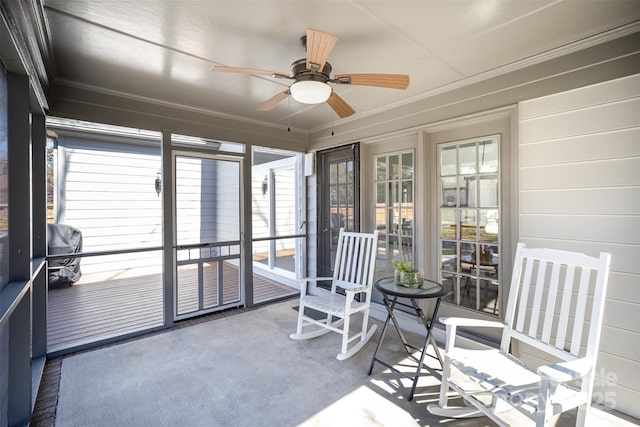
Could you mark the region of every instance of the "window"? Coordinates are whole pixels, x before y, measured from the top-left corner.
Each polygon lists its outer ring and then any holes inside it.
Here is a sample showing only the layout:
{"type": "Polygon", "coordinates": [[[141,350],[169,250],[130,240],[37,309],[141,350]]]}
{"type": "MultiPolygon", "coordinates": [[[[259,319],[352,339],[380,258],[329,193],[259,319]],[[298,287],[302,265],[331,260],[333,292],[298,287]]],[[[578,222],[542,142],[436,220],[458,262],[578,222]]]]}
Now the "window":
{"type": "Polygon", "coordinates": [[[440,280],[449,287],[451,293],[443,300],[448,303],[478,311],[498,315],[500,286],[499,277],[500,250],[499,219],[500,205],[499,135],[490,137],[442,144],[438,147],[439,237],[440,280]]]}
{"type": "Polygon", "coordinates": [[[379,265],[377,269],[384,269],[387,276],[392,272],[392,259],[401,259],[413,262],[413,247],[414,235],[413,231],[414,217],[414,155],[411,151],[375,156],[375,223],[376,229],[380,231],[379,240],[380,249],[386,256],[386,265],[379,265]]]}

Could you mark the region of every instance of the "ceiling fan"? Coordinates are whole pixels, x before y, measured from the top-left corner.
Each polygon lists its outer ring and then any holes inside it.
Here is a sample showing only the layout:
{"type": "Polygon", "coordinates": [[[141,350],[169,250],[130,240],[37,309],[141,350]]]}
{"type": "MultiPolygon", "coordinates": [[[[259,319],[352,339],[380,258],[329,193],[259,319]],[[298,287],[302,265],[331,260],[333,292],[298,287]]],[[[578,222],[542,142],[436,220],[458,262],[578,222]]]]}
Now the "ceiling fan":
{"type": "Polygon", "coordinates": [[[267,70],[239,67],[217,66],[211,67],[211,71],[220,72],[230,72],[261,75],[268,75],[274,78],[295,80],[288,88],[269,99],[257,107],[257,111],[269,111],[278,103],[291,95],[295,101],[307,104],[318,104],[326,101],[341,119],[354,114],[355,110],[333,91],[332,87],[327,83],[357,85],[399,89],[406,89],[409,84],[409,76],[404,74],[337,74],[331,79],[332,68],[327,60],[337,41],[337,37],[328,33],[312,29],[307,29],[306,35],[300,39],[306,50],[306,58],[294,61],[291,65],[291,75],[267,70]]]}

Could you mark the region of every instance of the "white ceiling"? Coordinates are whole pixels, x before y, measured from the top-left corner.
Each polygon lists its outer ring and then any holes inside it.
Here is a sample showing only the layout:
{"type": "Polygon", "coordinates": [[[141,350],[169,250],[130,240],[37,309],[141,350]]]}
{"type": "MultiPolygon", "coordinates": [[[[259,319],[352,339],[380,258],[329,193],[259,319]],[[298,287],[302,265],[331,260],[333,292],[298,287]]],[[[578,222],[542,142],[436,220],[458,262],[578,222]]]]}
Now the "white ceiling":
{"type": "Polygon", "coordinates": [[[315,131],[341,120],[327,105],[309,106],[287,99],[268,112],[257,112],[255,107],[287,87],[291,81],[262,76],[209,72],[211,65],[222,65],[266,69],[288,74],[291,62],[306,56],[299,40],[308,27],[334,34],[339,39],[329,59],[335,73],[402,73],[410,75],[411,82],[407,90],[334,85],[334,90],[356,110],[356,114],[343,120],[352,120],[417,100],[439,92],[533,64],[616,35],[630,26],[637,26],[640,15],[640,0],[476,0],[410,1],[302,0],[298,1],[116,0],[44,0],[45,14],[49,28],[58,82],[208,111],[219,114],[315,131]]]}

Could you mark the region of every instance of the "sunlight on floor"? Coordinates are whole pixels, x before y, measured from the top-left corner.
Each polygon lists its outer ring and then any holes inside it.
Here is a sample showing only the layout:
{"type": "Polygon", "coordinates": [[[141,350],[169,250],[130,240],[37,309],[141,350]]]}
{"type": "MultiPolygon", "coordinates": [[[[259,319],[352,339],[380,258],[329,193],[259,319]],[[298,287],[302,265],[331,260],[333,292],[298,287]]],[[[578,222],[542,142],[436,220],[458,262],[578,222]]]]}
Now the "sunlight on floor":
{"type": "Polygon", "coordinates": [[[414,427],[419,425],[408,412],[402,409],[384,397],[365,386],[362,386],[311,417],[299,426],[306,426],[347,425],[351,427],[364,426],[393,426],[397,427],[410,426],[414,427]]]}

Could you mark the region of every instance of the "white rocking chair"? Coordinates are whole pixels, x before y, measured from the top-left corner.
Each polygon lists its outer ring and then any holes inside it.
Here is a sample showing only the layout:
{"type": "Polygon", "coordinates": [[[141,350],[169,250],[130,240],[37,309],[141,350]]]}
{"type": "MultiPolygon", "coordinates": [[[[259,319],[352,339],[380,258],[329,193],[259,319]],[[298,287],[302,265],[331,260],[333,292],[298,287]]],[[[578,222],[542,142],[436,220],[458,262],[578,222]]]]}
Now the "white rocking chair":
{"type": "Polygon", "coordinates": [[[371,234],[348,232],[340,229],[333,277],[305,278],[301,279],[301,293],[296,333],[290,335],[291,339],[300,340],[318,337],[332,331],[342,335],[342,341],[341,352],[336,356],[340,361],[352,356],[364,346],[372,336],[376,329],[376,324],[367,330],[377,247],[378,231],[371,234]],[[317,295],[307,295],[307,284],[311,281],[327,281],[332,280],[330,293],[321,289],[316,290],[317,295]],[[357,333],[350,337],[350,317],[357,313],[362,313],[362,329],[357,333]],[[326,314],[325,318],[317,320],[305,313],[305,309],[311,309],[326,314]],[[305,331],[304,327],[315,326],[312,330],[305,331]],[[355,340],[359,341],[350,347],[350,343],[355,340]],[[340,288],[344,293],[338,292],[340,288]],[[356,299],[356,294],[361,297],[356,299]]]}
{"type": "Polygon", "coordinates": [[[562,412],[578,408],[576,425],[584,425],[590,410],[609,270],[610,255],[602,252],[599,258],[589,257],[582,254],[548,249],[528,249],[521,243],[517,248],[506,314],[503,322],[457,318],[441,318],[446,327],[446,342],[442,380],[438,405],[429,405],[428,410],[435,415],[458,418],[465,418],[486,415],[501,426],[524,425],[523,421],[538,426],[547,425],[562,412]],[[455,346],[456,327],[502,327],[502,341],[499,349],[469,350],[455,346]],[[514,346],[528,347],[542,359],[560,361],[531,369],[513,355],[514,346]],[[448,407],[449,387],[468,402],[470,406],[448,407]],[[583,335],[583,327],[588,328],[583,335]]]}

